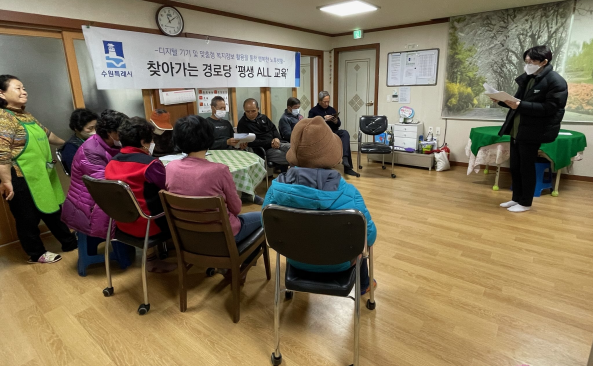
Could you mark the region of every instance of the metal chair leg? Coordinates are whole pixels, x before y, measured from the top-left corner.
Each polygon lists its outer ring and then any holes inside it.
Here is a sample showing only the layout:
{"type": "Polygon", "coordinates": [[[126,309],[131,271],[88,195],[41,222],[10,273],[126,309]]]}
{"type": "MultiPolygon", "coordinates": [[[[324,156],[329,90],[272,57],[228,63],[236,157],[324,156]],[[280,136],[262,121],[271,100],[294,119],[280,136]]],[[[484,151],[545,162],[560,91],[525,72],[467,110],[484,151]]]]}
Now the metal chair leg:
{"type": "Polygon", "coordinates": [[[282,356],[280,350],[280,318],[279,320],[280,312],[280,254],[277,252],[276,257],[275,289],[274,308],[274,318],[275,340],[275,350],[271,356],[271,361],[272,365],[277,366],[282,363],[282,356]]]}
{"type": "Polygon", "coordinates": [[[370,285],[371,289],[370,290],[370,297],[369,302],[366,307],[370,309],[370,310],[374,310],[376,305],[375,303],[374,294],[374,274],[373,253],[373,245],[368,248],[369,253],[368,260],[369,273],[370,285]]]}
{"type": "Polygon", "coordinates": [[[139,306],[138,311],[139,315],[144,315],[150,310],[150,306],[148,297],[147,280],[147,272],[146,268],[147,254],[148,244],[150,225],[150,220],[148,220],[146,230],[142,259],[142,281],[143,287],[144,303],[139,306]]]}
{"type": "Polygon", "coordinates": [[[110,217],[109,221],[107,235],[105,245],[105,263],[106,273],[108,285],[103,291],[104,296],[107,297],[113,295],[114,291],[112,284],[111,274],[110,269],[110,265],[109,254],[111,238],[111,230],[113,221],[110,217]]]}
{"type": "Polygon", "coordinates": [[[394,162],[395,154],[392,150],[391,157],[392,155],[392,163],[391,176],[392,178],[396,178],[396,175],[394,173],[394,162]]]}
{"type": "Polygon", "coordinates": [[[354,327],[354,361],[352,366],[359,366],[359,343],[360,321],[360,304],[361,290],[360,275],[361,257],[357,258],[356,267],[355,301],[354,327]]]}

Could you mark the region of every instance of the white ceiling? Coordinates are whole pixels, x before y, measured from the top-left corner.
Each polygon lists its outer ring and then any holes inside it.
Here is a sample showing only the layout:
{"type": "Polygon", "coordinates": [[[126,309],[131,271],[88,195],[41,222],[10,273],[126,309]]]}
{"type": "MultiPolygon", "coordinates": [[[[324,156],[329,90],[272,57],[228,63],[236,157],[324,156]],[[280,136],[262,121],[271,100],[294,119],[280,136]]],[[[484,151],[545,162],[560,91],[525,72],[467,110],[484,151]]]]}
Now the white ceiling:
{"type": "Polygon", "coordinates": [[[316,8],[320,6],[341,2],[341,0],[195,0],[179,0],[185,3],[217,10],[253,17],[332,34],[352,31],[356,29],[368,29],[413,23],[454,16],[552,2],[556,0],[405,0],[364,0],[381,8],[376,11],[364,14],[344,17],[333,16],[322,12],[316,8]]]}

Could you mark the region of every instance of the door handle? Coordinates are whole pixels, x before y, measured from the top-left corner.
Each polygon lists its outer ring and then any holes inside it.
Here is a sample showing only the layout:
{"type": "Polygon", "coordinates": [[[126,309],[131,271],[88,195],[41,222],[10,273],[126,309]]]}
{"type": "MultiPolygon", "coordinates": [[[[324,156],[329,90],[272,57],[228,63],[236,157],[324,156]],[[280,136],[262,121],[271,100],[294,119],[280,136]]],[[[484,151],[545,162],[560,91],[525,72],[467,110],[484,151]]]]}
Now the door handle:
{"type": "Polygon", "coordinates": [[[367,101],[366,106],[373,106],[374,104],[374,102],[372,101],[368,102],[367,101]]]}

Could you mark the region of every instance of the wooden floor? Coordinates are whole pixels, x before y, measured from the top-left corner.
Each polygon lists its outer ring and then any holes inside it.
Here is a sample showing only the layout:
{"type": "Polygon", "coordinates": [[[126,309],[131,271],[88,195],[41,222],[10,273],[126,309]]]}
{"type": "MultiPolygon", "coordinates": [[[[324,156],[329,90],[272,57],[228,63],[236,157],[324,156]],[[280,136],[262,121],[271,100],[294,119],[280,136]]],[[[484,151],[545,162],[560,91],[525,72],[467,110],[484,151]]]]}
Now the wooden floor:
{"type": "MultiPolygon", "coordinates": [[[[514,215],[497,206],[510,198],[508,173],[501,176],[501,192],[491,191],[495,175],[465,174],[466,168],[458,167],[444,173],[396,166],[397,178],[393,179],[376,164],[366,165],[360,179],[350,178],[363,195],[379,231],[375,252],[375,276],[378,282],[376,311],[372,312],[362,306],[361,337],[361,366],[453,366],[585,366],[593,339],[593,183],[563,181],[558,198],[548,195],[535,199],[533,211],[514,215]]],[[[115,296],[106,299],[101,292],[106,284],[102,265],[92,267],[87,278],[78,277],[76,269],[77,252],[66,253],[62,262],[51,265],[27,265],[25,255],[17,244],[0,248],[0,365],[14,366],[61,365],[65,366],[150,365],[268,365],[273,346],[273,281],[266,281],[262,260],[249,274],[242,292],[241,323],[233,324],[230,314],[231,291],[220,275],[207,279],[202,268],[191,269],[187,313],[178,312],[177,273],[148,275],[152,310],[143,318],[135,313],[141,300],[140,263],[124,271],[114,270],[115,296]]],[[[284,302],[281,315],[283,366],[350,365],[353,339],[352,300],[297,294],[292,302],[284,302]]],[[[54,238],[46,240],[48,249],[59,250],[54,238]]],[[[253,204],[244,210],[258,209],[253,204]]]]}

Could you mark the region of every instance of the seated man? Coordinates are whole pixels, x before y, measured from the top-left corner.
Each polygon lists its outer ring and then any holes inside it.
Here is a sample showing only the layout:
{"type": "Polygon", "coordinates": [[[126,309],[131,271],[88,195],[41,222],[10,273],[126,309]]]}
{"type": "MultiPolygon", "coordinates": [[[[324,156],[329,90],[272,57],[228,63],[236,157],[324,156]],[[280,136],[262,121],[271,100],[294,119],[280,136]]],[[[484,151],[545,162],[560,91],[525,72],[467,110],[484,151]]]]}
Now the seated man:
{"type": "Polygon", "coordinates": [[[261,155],[260,147],[264,149],[268,161],[288,167],[289,163],[286,159],[286,153],[290,147],[290,143],[284,143],[280,141],[280,135],[276,127],[268,117],[259,113],[259,106],[257,100],[250,98],[243,101],[244,115],[238,123],[238,133],[252,133],[256,136],[255,141],[248,143],[248,147],[252,148],[259,155],[261,155]]]}
{"type": "MultiPolygon", "coordinates": [[[[212,115],[205,120],[209,121],[213,126],[215,139],[213,145],[208,149],[213,150],[233,150],[235,145],[240,141],[234,138],[234,130],[231,122],[225,119],[226,115],[226,104],[225,99],[219,96],[215,96],[211,101],[212,115]]],[[[263,198],[257,195],[252,196],[243,192],[241,198],[243,202],[252,202],[261,205],[263,202],[263,198]]],[[[244,149],[248,146],[242,143],[240,148],[244,149]]]]}
{"type": "MultiPolygon", "coordinates": [[[[377,233],[375,225],[360,193],[354,186],[346,182],[337,171],[331,169],[342,161],[342,144],[339,138],[334,134],[321,117],[316,117],[312,119],[304,119],[297,124],[292,134],[291,147],[287,154],[287,159],[293,167],[286,173],[280,174],[277,179],[273,181],[265,197],[264,207],[270,204],[276,204],[287,207],[312,210],[332,210],[357,209],[363,213],[367,222],[367,243],[369,247],[375,243],[377,233]]],[[[356,263],[349,262],[333,265],[314,265],[306,264],[287,259],[293,267],[312,272],[343,272],[356,263]]],[[[361,265],[361,291],[364,296],[370,289],[367,261],[362,260],[361,265]]]]}
{"type": "Polygon", "coordinates": [[[230,150],[238,143],[238,139],[234,139],[234,130],[231,122],[225,119],[227,114],[226,109],[226,104],[225,99],[219,96],[215,96],[211,101],[211,105],[212,115],[206,119],[213,124],[215,140],[213,144],[210,148],[212,150],[230,150]]]}
{"type": "Polygon", "coordinates": [[[287,108],[284,113],[281,117],[279,121],[279,127],[281,138],[285,141],[290,142],[291,138],[291,133],[295,126],[303,117],[303,116],[299,114],[300,106],[300,100],[294,97],[292,97],[287,100],[287,108]]]}
{"type": "Polygon", "coordinates": [[[342,141],[343,155],[342,163],[344,167],[345,174],[346,174],[358,177],[361,175],[353,170],[353,166],[351,154],[350,141],[350,136],[348,130],[340,130],[341,122],[335,109],[329,106],[330,100],[330,94],[326,91],[319,92],[318,104],[309,111],[308,117],[312,118],[316,116],[321,116],[326,122],[334,133],[338,135],[342,141]]]}
{"type": "Polygon", "coordinates": [[[174,146],[172,136],[172,132],[173,128],[170,121],[170,115],[165,109],[157,109],[152,112],[150,123],[154,126],[153,139],[155,146],[152,155],[158,157],[174,154],[174,146]]]}

